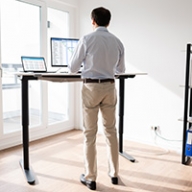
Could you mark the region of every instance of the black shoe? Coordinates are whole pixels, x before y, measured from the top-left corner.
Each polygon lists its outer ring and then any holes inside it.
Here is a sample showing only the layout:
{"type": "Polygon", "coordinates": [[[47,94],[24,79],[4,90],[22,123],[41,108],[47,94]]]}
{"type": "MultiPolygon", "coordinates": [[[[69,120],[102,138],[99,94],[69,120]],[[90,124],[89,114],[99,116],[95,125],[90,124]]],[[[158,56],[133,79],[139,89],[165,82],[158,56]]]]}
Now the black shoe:
{"type": "Polygon", "coordinates": [[[118,177],[111,177],[111,180],[112,184],[117,185],[118,183],[118,177]]]}
{"type": "Polygon", "coordinates": [[[85,175],[83,173],[80,177],[80,179],[81,183],[87,186],[88,188],[92,190],[96,190],[96,182],[94,181],[90,181],[85,179],[85,175]]]}

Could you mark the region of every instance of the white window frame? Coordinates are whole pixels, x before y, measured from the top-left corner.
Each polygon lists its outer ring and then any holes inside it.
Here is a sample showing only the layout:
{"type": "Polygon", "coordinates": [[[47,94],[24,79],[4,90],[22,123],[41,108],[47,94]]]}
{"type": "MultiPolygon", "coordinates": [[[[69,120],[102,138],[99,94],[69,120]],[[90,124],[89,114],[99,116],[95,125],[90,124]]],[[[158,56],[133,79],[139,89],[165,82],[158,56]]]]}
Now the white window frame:
{"type": "MultiPolygon", "coordinates": [[[[48,104],[47,89],[47,82],[41,82],[43,100],[42,105],[43,114],[42,121],[43,122],[41,126],[30,129],[30,141],[38,139],[69,130],[75,128],[75,116],[74,112],[75,94],[75,87],[74,83],[70,83],[69,91],[74,97],[69,96],[70,100],[69,121],[52,125],[48,125],[47,119],[48,115],[48,109],[47,102],[48,104]]],[[[77,37],[76,28],[77,15],[77,11],[76,7],[67,5],[65,3],[59,2],[50,1],[46,2],[38,0],[16,0],[25,3],[27,3],[41,7],[41,24],[40,28],[41,32],[40,41],[40,47],[41,45],[40,51],[41,55],[47,58],[47,7],[57,9],[63,11],[67,11],[69,14],[69,22],[70,24],[69,29],[69,33],[71,37],[77,37]]],[[[21,138],[22,131],[23,130],[7,134],[3,134],[3,119],[2,108],[0,108],[0,145],[0,150],[3,149],[8,148],[12,146],[18,145],[22,143],[21,138]]],[[[0,76],[0,90],[2,90],[2,78],[0,76]]],[[[2,91],[0,93],[0,102],[2,105],[2,91]]],[[[0,50],[0,68],[1,66],[1,48],[0,50]]],[[[0,39],[0,47],[1,45],[1,37],[0,39]]],[[[0,24],[1,27],[1,21],[0,24]]],[[[1,34],[1,29],[0,32],[1,34]]]]}
{"type": "MultiPolygon", "coordinates": [[[[3,113],[2,105],[3,107],[2,98],[2,71],[1,56],[1,29],[0,32],[0,107],[1,105],[0,112],[0,139],[3,135],[3,114],[2,111],[3,113]]],[[[1,13],[0,15],[0,30],[1,28],[1,13]]],[[[0,2],[0,10],[1,8],[1,0],[0,2]]]]}

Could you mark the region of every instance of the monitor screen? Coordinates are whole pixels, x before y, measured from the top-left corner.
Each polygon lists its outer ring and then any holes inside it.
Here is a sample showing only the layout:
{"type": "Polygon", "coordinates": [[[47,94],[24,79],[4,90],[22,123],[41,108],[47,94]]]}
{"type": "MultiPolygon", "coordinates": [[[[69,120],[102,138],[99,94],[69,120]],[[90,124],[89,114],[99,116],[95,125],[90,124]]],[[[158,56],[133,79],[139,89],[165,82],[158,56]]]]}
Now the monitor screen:
{"type": "Polygon", "coordinates": [[[59,38],[51,37],[51,63],[52,67],[67,67],[71,57],[74,51],[75,47],[76,47],[79,40],[78,39],[66,38],[59,38]]]}

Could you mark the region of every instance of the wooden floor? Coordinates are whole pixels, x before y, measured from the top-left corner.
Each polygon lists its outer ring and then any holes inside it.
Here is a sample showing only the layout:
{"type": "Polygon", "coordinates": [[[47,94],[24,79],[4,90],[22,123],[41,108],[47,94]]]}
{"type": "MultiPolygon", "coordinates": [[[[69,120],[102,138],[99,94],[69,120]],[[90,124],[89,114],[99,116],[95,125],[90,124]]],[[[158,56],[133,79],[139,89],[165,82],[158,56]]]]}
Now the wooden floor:
{"type": "MultiPolygon", "coordinates": [[[[85,192],[90,190],[79,182],[80,173],[84,173],[83,154],[83,136],[81,131],[70,131],[68,132],[30,143],[30,160],[31,166],[36,175],[36,181],[35,185],[29,185],[26,181],[21,168],[20,169],[19,161],[22,157],[22,147],[20,146],[6,150],[0,151],[0,192],[85,192]]],[[[128,141],[124,141],[124,151],[130,154],[136,158],[136,162],[133,163],[120,156],[120,183],[116,186],[111,184],[110,180],[107,174],[106,150],[104,136],[98,135],[97,143],[98,159],[98,168],[97,191],[108,192],[183,192],[181,191],[192,192],[192,165],[186,166],[181,164],[181,159],[180,155],[160,148],[141,144],[128,141]]]]}

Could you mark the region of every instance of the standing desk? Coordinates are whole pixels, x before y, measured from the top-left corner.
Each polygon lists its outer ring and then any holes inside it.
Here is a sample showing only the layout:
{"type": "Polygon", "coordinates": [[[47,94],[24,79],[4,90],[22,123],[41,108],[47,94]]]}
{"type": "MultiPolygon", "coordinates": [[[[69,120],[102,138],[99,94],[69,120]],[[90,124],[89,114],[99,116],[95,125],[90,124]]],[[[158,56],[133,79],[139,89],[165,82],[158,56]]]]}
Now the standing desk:
{"type": "MultiPolygon", "coordinates": [[[[26,177],[28,183],[30,184],[34,184],[35,182],[35,175],[31,169],[30,167],[29,160],[29,107],[28,96],[29,98],[28,91],[28,82],[32,80],[42,80],[58,82],[75,82],[82,81],[81,76],[80,74],[75,74],[53,73],[43,73],[39,74],[35,73],[17,73],[17,76],[20,77],[21,81],[21,86],[22,98],[21,96],[22,102],[21,100],[22,106],[22,113],[21,111],[22,117],[22,129],[23,151],[23,160],[20,160],[20,165],[26,177]]],[[[123,152],[123,136],[124,114],[124,91],[125,79],[132,78],[133,78],[137,75],[142,75],[143,73],[132,73],[128,74],[122,74],[115,77],[119,80],[119,154],[121,155],[132,162],[135,162],[135,159],[130,155],[123,152]]]]}

